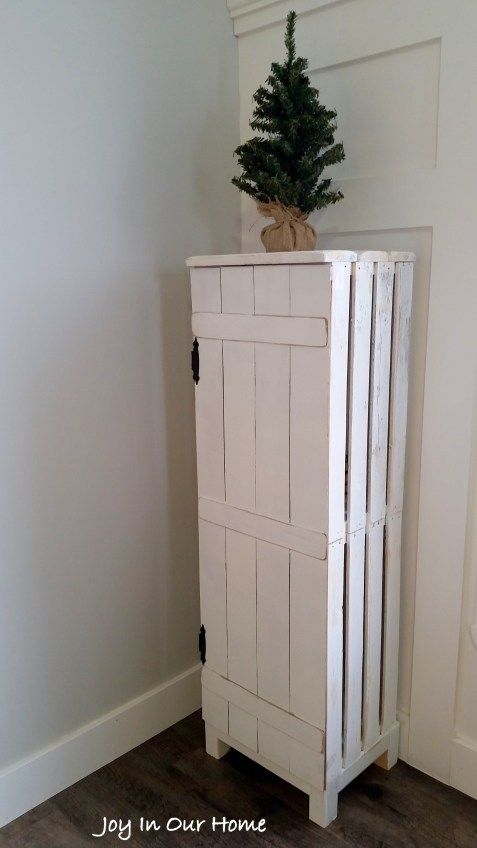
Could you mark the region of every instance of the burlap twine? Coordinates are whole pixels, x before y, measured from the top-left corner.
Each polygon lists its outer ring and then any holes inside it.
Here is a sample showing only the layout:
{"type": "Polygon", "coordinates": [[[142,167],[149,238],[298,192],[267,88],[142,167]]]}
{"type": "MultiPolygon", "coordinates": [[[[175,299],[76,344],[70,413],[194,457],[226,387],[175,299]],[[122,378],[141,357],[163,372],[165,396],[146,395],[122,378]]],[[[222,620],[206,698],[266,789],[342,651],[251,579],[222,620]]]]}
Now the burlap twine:
{"type": "Polygon", "coordinates": [[[275,223],[264,227],[261,232],[261,240],[267,252],[305,251],[314,249],[316,242],[316,232],[312,226],[305,222],[309,214],[301,212],[297,207],[286,207],[278,201],[271,201],[267,203],[257,203],[259,213],[265,217],[275,218],[275,223]]]}

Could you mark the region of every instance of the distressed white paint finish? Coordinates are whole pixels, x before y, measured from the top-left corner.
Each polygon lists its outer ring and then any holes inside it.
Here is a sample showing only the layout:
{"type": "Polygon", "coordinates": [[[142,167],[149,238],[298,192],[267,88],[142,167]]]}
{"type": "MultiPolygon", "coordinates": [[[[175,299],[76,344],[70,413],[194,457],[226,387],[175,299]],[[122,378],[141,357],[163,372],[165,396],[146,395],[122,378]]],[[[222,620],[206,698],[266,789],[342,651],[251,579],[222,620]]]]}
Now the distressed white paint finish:
{"type": "Polygon", "coordinates": [[[395,267],[393,318],[393,330],[391,360],[392,377],[391,381],[389,419],[389,445],[387,483],[387,513],[401,511],[403,506],[407,416],[408,388],[408,373],[410,342],[412,295],[413,266],[409,263],[397,263],[395,267]]]}
{"type": "Polygon", "coordinates": [[[223,412],[225,451],[225,482],[227,503],[241,508],[254,509],[255,505],[255,376],[254,345],[250,343],[227,341],[223,341],[223,374],[224,396],[223,412]]]}
{"type": "Polygon", "coordinates": [[[221,292],[220,281],[221,269],[216,267],[212,268],[191,268],[191,287],[192,309],[193,313],[198,312],[204,312],[221,313],[221,292]]]}
{"type": "MultiPolygon", "coordinates": [[[[253,268],[244,266],[219,268],[220,276],[222,313],[253,314],[254,306],[253,268]]],[[[207,310],[195,310],[203,312],[216,310],[207,310]]]]}
{"type": "Polygon", "coordinates": [[[347,513],[348,530],[351,534],[366,525],[366,489],[368,434],[370,342],[372,308],[373,262],[361,261],[353,264],[351,292],[350,337],[350,359],[348,401],[348,493],[347,513]]]}
{"type": "Polygon", "coordinates": [[[295,317],[291,318],[256,315],[249,316],[229,314],[194,313],[192,321],[192,331],[198,337],[236,341],[251,341],[275,344],[325,347],[327,343],[327,324],[323,318],[295,317]]]}
{"type": "Polygon", "coordinates": [[[394,264],[378,262],[375,273],[371,357],[369,427],[368,486],[368,520],[374,522],[384,519],[386,512],[386,500],[388,436],[389,386],[390,367],[394,264]]]}
{"type": "Polygon", "coordinates": [[[331,303],[330,265],[313,265],[290,265],[290,314],[294,316],[323,317],[329,319],[331,303]]]}
{"type": "Polygon", "coordinates": [[[383,596],[384,604],[382,646],[383,655],[382,659],[381,732],[387,731],[396,720],[397,708],[398,674],[400,587],[402,513],[395,513],[387,517],[384,533],[384,591],[383,596]]]}
{"type": "Polygon", "coordinates": [[[290,265],[264,265],[254,267],[255,315],[265,315],[288,316],[290,312],[290,265]]]}
{"type": "Polygon", "coordinates": [[[256,401],[256,509],[258,513],[286,522],[289,522],[290,502],[289,469],[290,411],[290,349],[283,345],[255,344],[256,401]]]}
{"type": "Polygon", "coordinates": [[[199,353],[202,372],[208,375],[206,380],[199,380],[195,393],[197,460],[198,492],[200,496],[221,500],[225,500],[224,453],[223,409],[223,381],[222,342],[218,340],[199,339],[199,353]]]}
{"type": "Polygon", "coordinates": [[[331,265],[332,289],[332,305],[330,325],[330,365],[329,426],[327,435],[329,439],[329,503],[328,534],[330,543],[344,539],[345,529],[345,469],[347,421],[348,334],[351,265],[342,262],[331,265]]]}
{"type": "Polygon", "coordinates": [[[327,629],[327,567],[318,560],[292,551],[290,557],[290,709],[292,713],[307,722],[324,730],[326,721],[326,663],[327,629]]]}
{"type": "Polygon", "coordinates": [[[364,595],[365,533],[365,527],[348,535],[346,554],[345,636],[345,657],[344,701],[343,705],[344,717],[343,760],[345,767],[360,757],[362,745],[363,637],[364,595]]]}
{"type": "Polygon", "coordinates": [[[313,750],[321,753],[324,749],[324,736],[323,731],[301,720],[292,714],[277,707],[210,670],[207,665],[202,668],[202,685],[230,703],[234,703],[246,712],[257,717],[264,722],[276,728],[289,737],[295,739],[313,750]]]}
{"type": "Polygon", "coordinates": [[[374,743],[380,735],[380,707],[382,612],[383,547],[384,520],[371,526],[366,537],[365,588],[364,666],[363,671],[363,745],[365,749],[374,743]]]}
{"type": "Polygon", "coordinates": [[[291,347],[290,386],[290,519],[292,524],[306,528],[327,532],[328,518],[328,467],[329,385],[330,371],[328,349],[322,349],[306,347],[291,347]]]}
{"type": "Polygon", "coordinates": [[[228,678],[251,692],[257,692],[256,622],[256,540],[250,537],[231,530],[226,530],[227,594],[227,607],[228,678]]]}
{"type": "Polygon", "coordinates": [[[287,524],[218,502],[206,499],[199,498],[199,516],[203,519],[288,549],[292,549],[302,553],[322,560],[326,559],[326,535],[316,532],[287,524]]]}
{"type": "Polygon", "coordinates": [[[350,251],[320,251],[302,251],[291,254],[287,252],[261,253],[248,253],[225,255],[197,256],[187,258],[186,263],[188,267],[212,267],[217,266],[222,267],[244,265],[251,265],[255,266],[264,265],[268,266],[289,264],[292,259],[293,264],[320,264],[341,261],[353,261],[357,260],[357,253],[350,251]]]}
{"type": "Polygon", "coordinates": [[[216,321],[214,331],[223,347],[225,498],[199,497],[200,520],[225,534],[227,674],[216,673],[208,663],[203,672],[204,686],[228,703],[229,729],[218,731],[217,744],[233,744],[299,786],[309,786],[311,815],[325,824],[336,807],[337,790],[364,767],[372,753],[392,752],[380,762],[390,765],[394,759],[399,601],[399,511],[387,516],[383,630],[383,536],[386,517],[386,486],[402,476],[405,431],[398,419],[407,369],[406,334],[409,328],[410,300],[402,295],[401,269],[413,266],[400,263],[394,299],[393,374],[401,384],[390,388],[391,332],[394,264],[381,252],[352,264],[342,261],[323,266],[311,263],[250,267],[230,267],[241,290],[228,295],[228,308],[238,310],[234,315],[197,314],[193,320],[216,321]],[[319,346],[317,337],[295,340],[296,322],[320,321],[325,328],[326,346],[319,346]],[[231,319],[246,328],[246,341],[227,340],[231,319]],[[394,461],[387,467],[388,415],[390,428],[395,430],[394,461]],[[274,316],[272,289],[275,281],[280,308],[274,316]],[[345,454],[348,458],[348,495],[345,503],[345,454]],[[249,293],[253,278],[253,304],[249,293]]]}
{"type": "Polygon", "coordinates": [[[228,733],[229,723],[229,705],[227,700],[208,689],[203,686],[202,697],[202,716],[205,722],[224,733],[228,733]]]}
{"type": "Polygon", "coordinates": [[[226,608],[226,565],[225,528],[210,523],[199,519],[200,596],[201,620],[206,623],[207,661],[209,667],[220,674],[227,675],[227,631],[226,608]]]}
{"type": "Polygon", "coordinates": [[[258,747],[257,716],[249,713],[232,703],[229,703],[229,735],[253,751],[257,751],[258,747]]]}
{"type": "Polygon", "coordinates": [[[290,665],[289,642],[290,594],[289,588],[290,580],[290,552],[286,549],[261,541],[257,541],[257,646],[258,692],[259,696],[285,710],[289,710],[290,702],[290,665]]]}

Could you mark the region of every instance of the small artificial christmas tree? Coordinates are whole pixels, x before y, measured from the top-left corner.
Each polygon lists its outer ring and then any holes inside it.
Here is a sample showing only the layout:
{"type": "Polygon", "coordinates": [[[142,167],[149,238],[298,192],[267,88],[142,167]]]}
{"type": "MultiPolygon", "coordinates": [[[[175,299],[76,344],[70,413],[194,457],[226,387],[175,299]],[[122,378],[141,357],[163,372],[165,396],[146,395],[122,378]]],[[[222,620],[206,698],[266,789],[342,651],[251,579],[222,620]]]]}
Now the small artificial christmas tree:
{"type": "Polygon", "coordinates": [[[256,104],[250,124],[251,129],[262,133],[239,146],[235,151],[243,173],[232,180],[233,184],[256,200],[259,211],[266,217],[274,217],[276,222],[262,230],[261,239],[268,251],[313,249],[316,242],[316,231],[305,221],[311,212],[336,202],[344,196],[331,188],[331,179],[319,180],[325,167],[342,161],[345,155],[342,143],[334,143],[336,111],[327,109],[320,103],[318,90],[311,86],[309,78],[305,73],[309,63],[305,58],[296,57],[295,36],[296,13],[292,11],[288,14],[285,38],[287,57],[283,64],[274,62],[265,86],[260,86],[253,96],[256,104]]]}

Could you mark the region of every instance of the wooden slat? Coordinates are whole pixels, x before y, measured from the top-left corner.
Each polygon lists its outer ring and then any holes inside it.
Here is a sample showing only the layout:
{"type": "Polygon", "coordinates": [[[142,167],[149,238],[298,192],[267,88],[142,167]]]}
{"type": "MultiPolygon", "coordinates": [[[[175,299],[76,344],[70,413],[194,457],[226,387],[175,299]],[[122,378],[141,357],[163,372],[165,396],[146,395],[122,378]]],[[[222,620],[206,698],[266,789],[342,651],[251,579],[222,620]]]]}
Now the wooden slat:
{"type": "Polygon", "coordinates": [[[345,470],[347,419],[347,388],[350,282],[351,266],[347,263],[337,263],[332,265],[331,273],[332,285],[332,292],[330,332],[330,358],[329,423],[326,433],[329,439],[329,543],[344,538],[345,528],[345,470]]]}
{"type": "Polygon", "coordinates": [[[286,346],[275,345],[255,344],[256,386],[256,508],[259,513],[285,522],[289,522],[289,411],[290,351],[286,346]]]}
{"type": "Polygon", "coordinates": [[[206,664],[202,670],[202,685],[224,698],[229,702],[235,704],[250,714],[255,715],[261,720],[275,727],[288,736],[295,739],[305,745],[318,752],[322,752],[324,748],[324,735],[322,730],[307,723],[258,697],[229,680],[225,679],[209,669],[206,664]]]}
{"type": "Polygon", "coordinates": [[[343,688],[342,684],[343,672],[343,602],[344,580],[344,557],[345,547],[343,539],[329,545],[328,554],[327,608],[327,623],[326,636],[328,649],[327,654],[326,685],[326,784],[330,783],[335,780],[342,770],[342,730],[343,688]]]}
{"type": "Polygon", "coordinates": [[[257,693],[256,623],[256,539],[226,529],[227,595],[228,674],[229,679],[253,693],[257,693]]]}
{"type": "Polygon", "coordinates": [[[348,535],[346,555],[345,642],[345,658],[344,703],[344,719],[343,759],[345,768],[361,755],[362,709],[363,640],[364,592],[365,541],[365,528],[348,535]]]}
{"type": "Polygon", "coordinates": [[[195,313],[192,318],[192,329],[195,336],[203,338],[250,342],[252,341],[275,344],[312,346],[313,347],[325,347],[327,343],[327,324],[324,318],[278,317],[255,315],[244,315],[201,313],[195,313]]]}
{"type": "Polygon", "coordinates": [[[288,316],[290,313],[290,289],[289,282],[290,270],[288,265],[279,265],[275,266],[254,266],[255,307],[255,315],[269,315],[288,316]]]}
{"type": "Polygon", "coordinates": [[[365,749],[376,742],[380,734],[380,703],[382,603],[383,553],[383,542],[384,522],[379,522],[368,529],[366,542],[365,579],[365,613],[364,646],[363,701],[363,745],[365,749]]]}
{"type": "Polygon", "coordinates": [[[327,543],[326,535],[318,532],[287,524],[215,501],[199,498],[199,516],[205,520],[269,542],[322,560],[326,559],[327,543]]]}
{"type": "Polygon", "coordinates": [[[370,340],[371,328],[373,272],[373,262],[361,262],[353,264],[351,295],[349,374],[350,383],[348,394],[349,401],[348,410],[348,500],[347,509],[348,531],[352,533],[366,525],[366,488],[368,433],[370,340]]]}
{"type": "Polygon", "coordinates": [[[261,541],[257,541],[257,645],[258,691],[259,696],[285,710],[289,709],[289,567],[289,550],[261,541]]]}
{"type": "Polygon", "coordinates": [[[192,309],[193,313],[200,312],[221,313],[220,268],[193,268],[191,271],[191,287],[192,309]]]}
{"type": "Polygon", "coordinates": [[[384,559],[384,596],[382,678],[381,713],[381,733],[388,731],[396,720],[397,708],[399,631],[400,597],[401,543],[402,513],[396,513],[387,518],[385,528],[384,559]]]}
{"type": "Polygon", "coordinates": [[[374,297],[371,362],[370,390],[368,469],[368,520],[372,523],[385,518],[386,504],[387,455],[388,439],[389,385],[390,369],[391,331],[394,263],[377,262],[375,268],[374,297]]]}
{"type": "Polygon", "coordinates": [[[258,747],[259,753],[267,759],[284,769],[288,771],[290,764],[290,738],[276,728],[259,720],[258,725],[258,747]]]}
{"type": "Polygon", "coordinates": [[[328,524],[328,460],[329,392],[329,357],[328,350],[292,347],[291,351],[290,382],[290,521],[294,525],[326,532],[328,524]]]}
{"type": "Polygon", "coordinates": [[[312,558],[291,551],[290,560],[290,709],[292,713],[308,723],[321,728],[325,728],[326,678],[327,575],[327,567],[312,558]]]}
{"type": "Polygon", "coordinates": [[[222,341],[199,339],[200,368],[202,376],[195,390],[197,459],[198,495],[219,500],[225,500],[224,462],[223,399],[223,382],[222,341]]]}
{"type": "Polygon", "coordinates": [[[201,620],[206,630],[206,661],[209,668],[223,675],[227,675],[227,634],[226,611],[226,576],[225,553],[225,528],[199,520],[199,552],[201,620]]]}
{"type": "Polygon", "coordinates": [[[229,723],[229,719],[228,715],[229,705],[227,701],[222,697],[204,687],[202,689],[202,714],[203,720],[218,730],[228,734],[229,723]]]}
{"type": "Polygon", "coordinates": [[[331,301],[330,265],[291,265],[290,270],[290,315],[295,316],[319,316],[329,320],[331,301]]]}
{"type": "Polygon", "coordinates": [[[393,324],[391,366],[391,386],[389,420],[389,447],[387,481],[387,512],[399,512],[403,505],[408,394],[408,372],[411,320],[413,265],[409,263],[397,263],[396,267],[393,306],[393,324]]]}
{"type": "MultiPolygon", "coordinates": [[[[221,276],[222,313],[229,313],[244,314],[248,315],[253,314],[254,310],[253,269],[251,266],[236,266],[220,268],[221,276]]],[[[209,310],[201,310],[205,312],[209,310]]]]}
{"type": "Polygon", "coordinates": [[[255,379],[254,348],[253,344],[241,342],[223,342],[224,398],[223,414],[224,419],[225,463],[225,490],[227,502],[241,508],[254,509],[255,505],[255,379]]]}
{"type": "Polygon", "coordinates": [[[248,748],[254,751],[258,751],[258,738],[257,717],[250,714],[230,702],[229,707],[229,732],[230,736],[237,740],[248,748]]]}
{"type": "Polygon", "coordinates": [[[322,787],[324,779],[324,754],[316,752],[296,740],[290,739],[290,772],[308,782],[313,786],[322,787]]]}

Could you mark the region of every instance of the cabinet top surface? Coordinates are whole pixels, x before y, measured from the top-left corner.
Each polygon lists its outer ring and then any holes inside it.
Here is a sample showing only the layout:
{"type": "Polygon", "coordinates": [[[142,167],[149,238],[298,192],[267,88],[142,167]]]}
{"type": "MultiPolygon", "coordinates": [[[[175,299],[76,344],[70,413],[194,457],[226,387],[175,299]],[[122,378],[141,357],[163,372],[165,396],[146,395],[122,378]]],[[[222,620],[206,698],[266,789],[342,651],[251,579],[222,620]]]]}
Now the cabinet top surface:
{"type": "Polygon", "coordinates": [[[279,252],[271,253],[237,254],[200,256],[189,257],[186,261],[187,267],[201,267],[254,265],[301,264],[322,264],[338,262],[368,261],[381,262],[415,262],[415,253],[408,252],[362,251],[357,252],[333,250],[323,251],[311,251],[279,252]]]}

